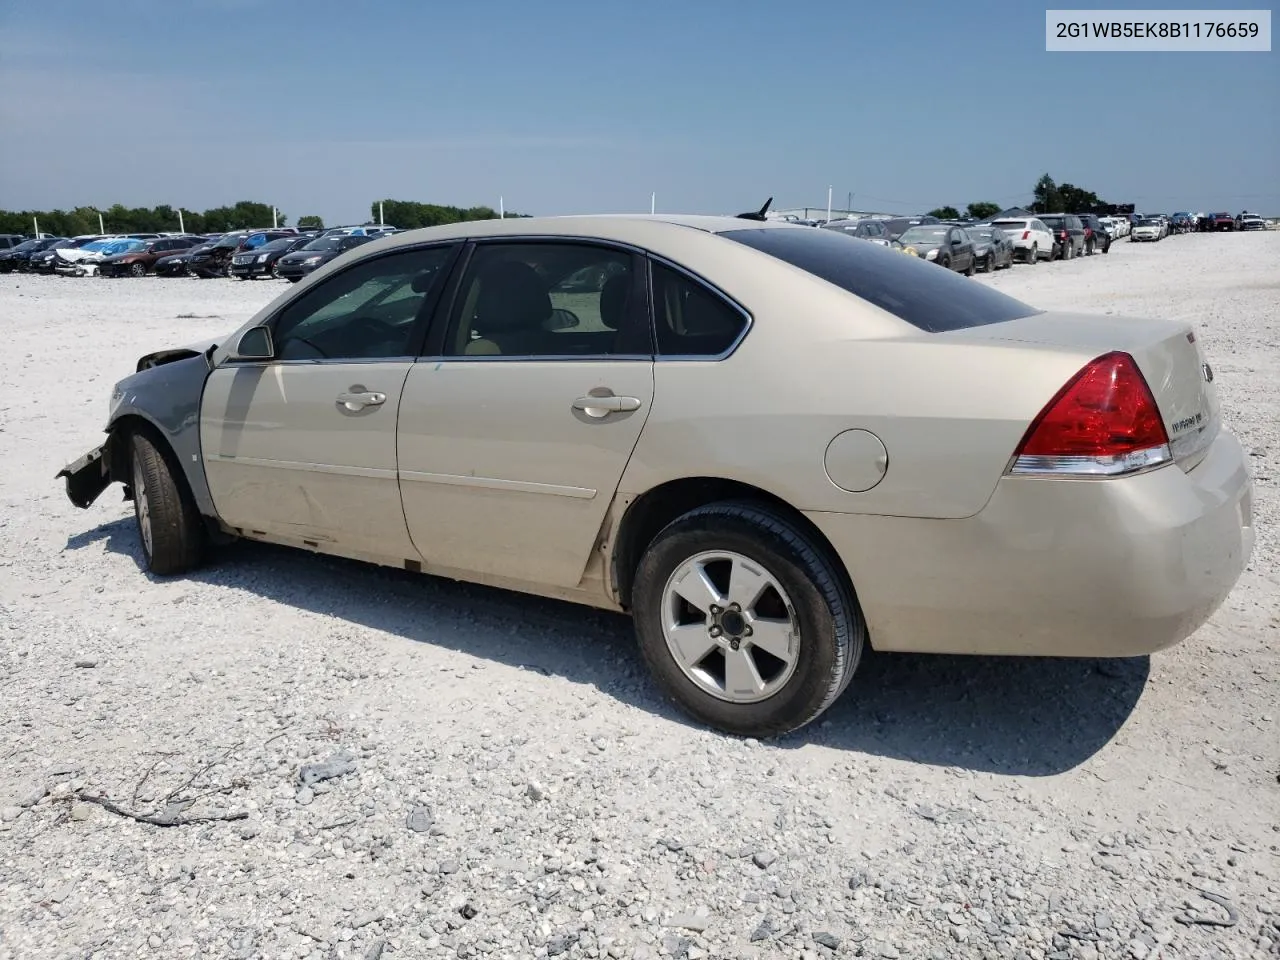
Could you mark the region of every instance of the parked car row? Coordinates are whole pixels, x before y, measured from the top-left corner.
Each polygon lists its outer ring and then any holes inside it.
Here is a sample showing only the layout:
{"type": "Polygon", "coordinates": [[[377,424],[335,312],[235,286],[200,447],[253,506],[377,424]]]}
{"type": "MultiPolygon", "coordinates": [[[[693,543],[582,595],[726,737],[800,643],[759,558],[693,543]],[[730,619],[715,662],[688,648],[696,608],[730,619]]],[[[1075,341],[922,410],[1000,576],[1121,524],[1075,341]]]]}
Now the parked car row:
{"type": "Polygon", "coordinates": [[[295,282],[341,253],[373,238],[400,231],[393,227],[360,225],[301,232],[294,228],[267,228],[232,231],[224,234],[173,234],[139,233],[119,235],[84,235],[70,238],[46,237],[26,240],[0,251],[0,272],[22,271],[70,276],[141,277],[152,273],[159,276],[232,277],[243,280],[261,277],[282,277],[295,282]]]}

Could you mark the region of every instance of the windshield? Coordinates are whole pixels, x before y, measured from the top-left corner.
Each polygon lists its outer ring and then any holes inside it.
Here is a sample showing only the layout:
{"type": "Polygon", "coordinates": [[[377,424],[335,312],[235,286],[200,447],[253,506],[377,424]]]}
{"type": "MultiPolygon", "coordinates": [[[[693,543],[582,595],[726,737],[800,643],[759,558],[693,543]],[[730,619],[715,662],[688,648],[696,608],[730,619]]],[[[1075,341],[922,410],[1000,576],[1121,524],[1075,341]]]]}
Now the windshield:
{"type": "Polygon", "coordinates": [[[44,241],[40,240],[27,240],[20,243],[12,249],[16,252],[22,251],[23,252],[39,249],[41,245],[44,241]]]}
{"type": "Polygon", "coordinates": [[[144,249],[146,245],[143,241],[134,239],[107,241],[101,251],[107,255],[117,255],[134,252],[144,249]]]}
{"type": "Polygon", "coordinates": [[[312,241],[300,248],[304,250],[315,251],[338,250],[342,248],[345,237],[335,237],[320,238],[312,241]]]}
{"type": "Polygon", "coordinates": [[[234,248],[238,246],[244,238],[244,235],[229,235],[222,238],[213,246],[219,248],[234,248]]]}
{"type": "Polygon", "coordinates": [[[1139,226],[1151,226],[1156,227],[1160,226],[1160,221],[1153,218],[1146,218],[1139,221],[1139,226]]]}
{"type": "Polygon", "coordinates": [[[898,239],[904,244],[940,244],[944,241],[947,234],[947,228],[917,226],[906,230],[898,239]]]}
{"type": "Polygon", "coordinates": [[[907,257],[878,244],[854,242],[832,231],[778,227],[726,231],[721,236],[771,255],[872,304],[925,332],[941,332],[1006,321],[1039,313],[1037,309],[984,285],[915,257],[907,257]]]}
{"type": "Polygon", "coordinates": [[[297,241],[293,238],[286,238],[271,241],[263,245],[259,248],[259,252],[281,250],[287,249],[297,241]]]}

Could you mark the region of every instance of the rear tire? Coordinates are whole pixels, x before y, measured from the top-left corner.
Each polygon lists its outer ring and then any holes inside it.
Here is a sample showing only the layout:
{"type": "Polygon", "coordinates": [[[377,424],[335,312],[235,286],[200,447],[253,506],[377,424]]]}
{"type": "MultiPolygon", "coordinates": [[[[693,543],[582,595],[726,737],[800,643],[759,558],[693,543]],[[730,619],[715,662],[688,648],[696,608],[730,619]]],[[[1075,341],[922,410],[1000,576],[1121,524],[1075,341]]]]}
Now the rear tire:
{"type": "Polygon", "coordinates": [[[984,259],[983,272],[988,273],[994,273],[995,269],[995,257],[994,253],[989,253],[984,259]]]}
{"type": "Polygon", "coordinates": [[[182,573],[197,567],[202,559],[206,539],[204,526],[191,496],[170,460],[146,433],[136,433],[131,438],[131,478],[136,520],[147,570],[161,577],[182,573]]]}
{"type": "Polygon", "coordinates": [[[1039,259],[1038,248],[1038,244],[1033,244],[1025,261],[1030,265],[1037,265],[1039,259]]]}
{"type": "Polygon", "coordinates": [[[778,736],[802,727],[823,713],[848,686],[867,642],[866,626],[853,593],[829,553],[785,517],[764,505],[744,500],[711,504],[686,513],[663,529],[645,551],[637,569],[633,591],[633,612],[642,655],[663,691],[683,710],[698,721],[728,733],[759,737],[778,736]]]}
{"type": "Polygon", "coordinates": [[[971,255],[964,273],[965,277],[972,277],[975,273],[975,257],[971,255]]]}

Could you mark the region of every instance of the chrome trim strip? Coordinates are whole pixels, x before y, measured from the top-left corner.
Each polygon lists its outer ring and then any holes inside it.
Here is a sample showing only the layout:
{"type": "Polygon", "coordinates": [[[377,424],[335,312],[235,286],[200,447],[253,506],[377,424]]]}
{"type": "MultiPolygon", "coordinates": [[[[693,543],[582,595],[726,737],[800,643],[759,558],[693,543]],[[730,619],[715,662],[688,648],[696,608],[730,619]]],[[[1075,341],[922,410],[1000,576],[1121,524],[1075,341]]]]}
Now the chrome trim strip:
{"type": "Polygon", "coordinates": [[[551,362],[571,361],[595,363],[604,363],[616,361],[634,362],[638,361],[653,362],[654,358],[647,354],[592,354],[582,355],[578,354],[560,355],[494,355],[470,355],[448,356],[444,355],[424,356],[416,359],[416,363],[428,363],[439,365],[461,362],[465,363],[522,361],[531,363],[544,361],[551,362]]]}
{"type": "Polygon", "coordinates": [[[205,460],[249,466],[283,469],[334,475],[393,480],[397,480],[397,471],[393,469],[372,468],[334,464],[326,464],[232,456],[221,454],[207,454],[205,460]]]}
{"type": "Polygon", "coordinates": [[[596,489],[485,477],[456,475],[414,471],[400,471],[400,479],[410,481],[482,488],[503,491],[548,495],[587,500],[592,499],[597,495],[596,489]]]}

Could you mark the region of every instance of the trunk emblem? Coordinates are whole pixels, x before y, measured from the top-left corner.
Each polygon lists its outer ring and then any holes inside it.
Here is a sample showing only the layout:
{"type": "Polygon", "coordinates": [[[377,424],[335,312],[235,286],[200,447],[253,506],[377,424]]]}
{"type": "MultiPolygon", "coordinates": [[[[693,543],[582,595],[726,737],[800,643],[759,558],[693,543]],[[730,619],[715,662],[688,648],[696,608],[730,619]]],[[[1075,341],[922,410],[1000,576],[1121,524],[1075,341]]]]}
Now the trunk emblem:
{"type": "Polygon", "coordinates": [[[1207,362],[1202,364],[1202,374],[1205,381],[1210,383],[1214,381],[1214,374],[1212,369],[1207,362]]]}

